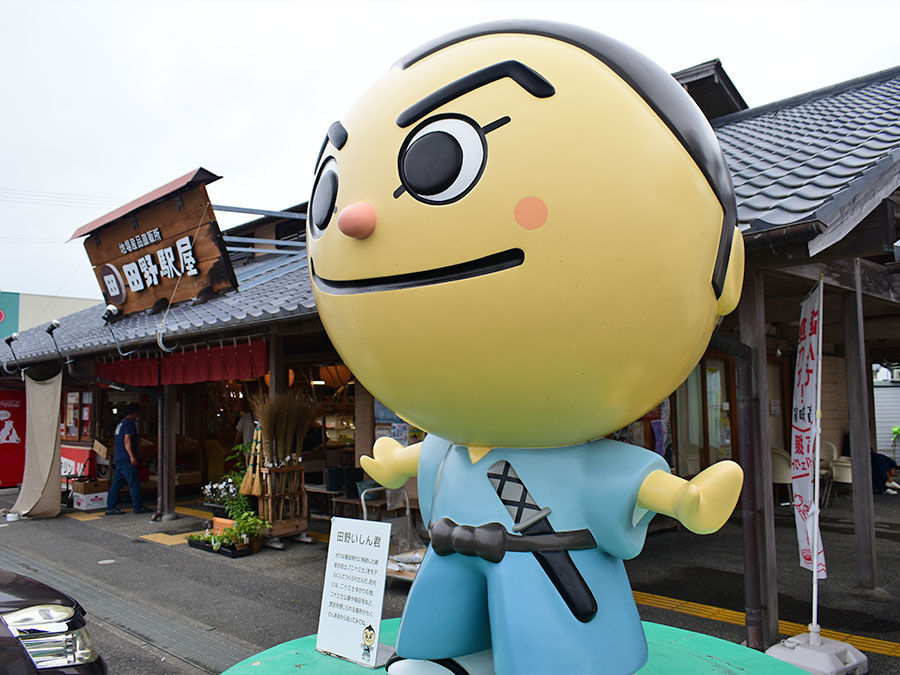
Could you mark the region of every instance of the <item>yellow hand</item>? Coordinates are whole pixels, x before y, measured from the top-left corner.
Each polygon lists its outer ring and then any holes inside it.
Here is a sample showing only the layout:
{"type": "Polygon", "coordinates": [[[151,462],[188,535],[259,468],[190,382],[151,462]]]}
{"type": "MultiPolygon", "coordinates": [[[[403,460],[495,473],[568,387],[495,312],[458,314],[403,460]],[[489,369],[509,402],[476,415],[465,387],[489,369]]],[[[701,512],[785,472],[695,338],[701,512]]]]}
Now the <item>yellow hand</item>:
{"type": "Polygon", "coordinates": [[[690,482],[662,471],[655,471],[648,475],[641,487],[637,503],[639,507],[674,517],[692,531],[699,534],[707,534],[717,531],[727,521],[734,509],[741,491],[743,472],[739,465],[730,461],[723,461],[711,466],[693,478],[690,482]]]}
{"type": "Polygon", "coordinates": [[[360,458],[362,468],[377,482],[387,488],[399,488],[411,477],[417,475],[418,461],[421,446],[421,442],[407,447],[402,446],[399,442],[389,437],[383,437],[376,440],[373,449],[373,457],[364,456],[360,458]]]}

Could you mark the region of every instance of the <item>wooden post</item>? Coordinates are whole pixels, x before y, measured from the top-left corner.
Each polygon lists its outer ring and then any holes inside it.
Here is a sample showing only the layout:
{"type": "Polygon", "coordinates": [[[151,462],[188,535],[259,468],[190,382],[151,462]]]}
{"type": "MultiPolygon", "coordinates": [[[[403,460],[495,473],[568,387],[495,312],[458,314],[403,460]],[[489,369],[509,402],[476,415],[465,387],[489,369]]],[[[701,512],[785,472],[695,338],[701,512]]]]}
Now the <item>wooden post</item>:
{"type": "Polygon", "coordinates": [[[764,650],[762,635],[762,605],[759,586],[760,578],[758,543],[758,513],[756,478],[758,474],[756,466],[758,454],[756,447],[754,428],[754,414],[752,352],[749,346],[714,333],[709,349],[720,350],[733,356],[736,361],[738,431],[740,463],[744,471],[744,482],[741,494],[741,510],[743,530],[744,560],[745,619],[747,646],[760,651],[764,650]]]}
{"type": "Polygon", "coordinates": [[[355,448],[355,466],[360,467],[360,456],[365,455],[371,455],[375,439],[374,399],[370,392],[357,380],[354,386],[355,448]]]}
{"type": "Polygon", "coordinates": [[[175,509],[176,436],[177,431],[176,408],[176,390],[174,385],[165,385],[163,389],[163,417],[164,437],[162,457],[163,461],[158,468],[157,478],[161,485],[162,504],[158,509],[162,514],[162,520],[173,520],[178,518],[175,509]]]}
{"type": "Polygon", "coordinates": [[[269,394],[271,398],[277,394],[284,391],[288,388],[287,371],[284,364],[284,337],[274,332],[269,338],[269,394]]]}
{"type": "Polygon", "coordinates": [[[852,479],[854,522],[856,539],[857,584],[861,590],[874,590],[876,586],[876,573],[873,490],[871,474],[871,452],[869,424],[869,401],[867,379],[871,381],[871,371],[866,372],[866,367],[860,263],[858,257],[854,262],[855,292],[844,296],[845,353],[852,470],[852,479]]]}
{"type": "Polygon", "coordinates": [[[738,308],[738,315],[741,341],[752,349],[753,379],[753,409],[752,448],[756,453],[756,474],[748,478],[756,481],[757,512],[757,541],[760,597],[761,605],[761,636],[764,649],[779,640],[776,553],[775,541],[770,438],[767,410],[769,397],[768,390],[763,276],[760,271],[751,267],[746,269],[741,301],[738,308]]]}
{"type": "Polygon", "coordinates": [[[165,415],[164,398],[162,392],[157,399],[157,501],[156,514],[161,517],[164,512],[164,506],[163,489],[164,483],[161,479],[163,468],[165,464],[165,432],[164,419],[165,415]]]}

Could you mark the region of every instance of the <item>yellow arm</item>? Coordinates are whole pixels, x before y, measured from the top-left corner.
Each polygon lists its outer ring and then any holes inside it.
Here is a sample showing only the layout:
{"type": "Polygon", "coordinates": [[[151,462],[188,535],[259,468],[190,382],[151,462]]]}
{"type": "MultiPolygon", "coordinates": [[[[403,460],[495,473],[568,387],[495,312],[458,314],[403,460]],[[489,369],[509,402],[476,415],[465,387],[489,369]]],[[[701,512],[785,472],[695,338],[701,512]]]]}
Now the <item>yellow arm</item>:
{"type": "Polygon", "coordinates": [[[723,526],[735,508],[742,487],[743,471],[739,465],[731,461],[722,461],[711,466],[696,476],[689,482],[681,478],[660,470],[650,473],[642,484],[638,495],[637,506],[652,511],[676,518],[691,531],[700,534],[713,533],[723,526]]]}
{"type": "Polygon", "coordinates": [[[360,458],[362,468],[377,482],[387,488],[399,488],[410,478],[417,474],[419,456],[422,444],[418,443],[407,447],[402,446],[399,442],[389,437],[383,437],[376,440],[373,449],[373,457],[364,456],[360,458]]]}

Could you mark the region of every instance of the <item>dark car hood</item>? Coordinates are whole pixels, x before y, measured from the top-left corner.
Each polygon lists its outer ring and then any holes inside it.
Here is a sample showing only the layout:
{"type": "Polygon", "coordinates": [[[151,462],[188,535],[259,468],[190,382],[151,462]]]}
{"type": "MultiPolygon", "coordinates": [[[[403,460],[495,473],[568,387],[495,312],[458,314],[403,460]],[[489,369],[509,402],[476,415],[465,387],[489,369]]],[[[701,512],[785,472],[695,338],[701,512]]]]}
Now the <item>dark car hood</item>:
{"type": "Polygon", "coordinates": [[[0,613],[17,610],[26,607],[43,604],[53,604],[74,607],[80,610],[80,605],[71,597],[36,580],[0,569],[0,613]]]}
{"type": "Polygon", "coordinates": [[[10,633],[5,624],[0,621],[0,671],[6,675],[37,675],[38,671],[17,639],[10,633]]]}

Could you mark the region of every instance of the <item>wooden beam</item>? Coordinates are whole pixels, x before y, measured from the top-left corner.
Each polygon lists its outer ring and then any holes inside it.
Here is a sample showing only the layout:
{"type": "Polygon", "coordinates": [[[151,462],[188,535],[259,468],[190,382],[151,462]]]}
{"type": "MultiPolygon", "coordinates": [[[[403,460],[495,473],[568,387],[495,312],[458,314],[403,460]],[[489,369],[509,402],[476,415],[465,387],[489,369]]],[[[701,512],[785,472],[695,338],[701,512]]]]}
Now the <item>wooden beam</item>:
{"type": "Polygon", "coordinates": [[[871,381],[871,372],[866,373],[865,341],[862,308],[862,271],[857,258],[853,265],[855,292],[846,296],[844,302],[845,350],[848,405],[849,410],[854,522],[856,537],[857,582],[860,589],[875,590],[877,578],[876,571],[873,493],[871,471],[871,455],[867,385],[867,380],[871,381]]]}
{"type": "Polygon", "coordinates": [[[371,455],[375,439],[374,397],[357,379],[354,388],[355,424],[355,466],[360,467],[360,457],[364,455],[371,455]]]}
{"type": "Polygon", "coordinates": [[[154,517],[161,517],[164,512],[163,482],[160,478],[162,474],[162,469],[165,463],[165,456],[166,432],[164,423],[165,415],[164,397],[161,394],[157,399],[157,501],[157,507],[154,517]]]}
{"type": "Polygon", "coordinates": [[[745,273],[741,302],[738,307],[738,316],[741,341],[752,349],[753,379],[753,427],[750,435],[755,443],[751,441],[756,454],[756,473],[746,479],[756,481],[757,519],[757,532],[753,534],[757,537],[760,600],[761,604],[761,636],[764,649],[779,641],[777,579],[770,439],[768,416],[768,388],[763,275],[756,268],[748,268],[745,273]]]}
{"type": "Polygon", "coordinates": [[[162,501],[157,510],[162,513],[162,520],[173,520],[179,518],[175,512],[176,456],[176,442],[177,426],[176,411],[177,393],[175,385],[165,385],[163,389],[163,420],[164,436],[162,457],[163,463],[158,467],[157,478],[161,486],[160,492],[162,501]]]}
{"type": "Polygon", "coordinates": [[[284,336],[278,333],[273,333],[269,338],[268,350],[269,362],[269,395],[272,397],[288,388],[288,375],[284,360],[284,336]]]}
{"type": "Polygon", "coordinates": [[[900,277],[889,274],[883,266],[873,262],[857,258],[853,260],[834,261],[829,263],[817,263],[779,268],[777,273],[805,279],[811,281],[818,281],[820,273],[824,275],[824,283],[829,286],[854,293],[858,287],[856,278],[858,273],[861,294],[900,306],[900,277]]]}
{"type": "Polygon", "coordinates": [[[811,262],[820,263],[881,255],[891,252],[893,243],[897,238],[896,204],[890,199],[885,199],[848,233],[844,238],[818,253],[811,260],[808,244],[801,231],[799,239],[793,239],[773,237],[762,238],[758,235],[748,235],[745,240],[749,265],[766,270],[806,264],[811,262]]]}
{"type": "Polygon", "coordinates": [[[855,189],[850,199],[833,199],[825,202],[816,212],[818,219],[826,225],[827,229],[808,243],[809,253],[813,256],[833,246],[850,234],[859,223],[872,213],[900,187],[898,176],[899,159],[895,155],[888,160],[879,162],[866,172],[865,178],[858,181],[864,185],[855,189]]]}

